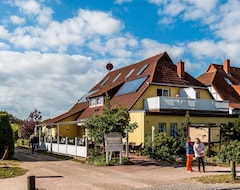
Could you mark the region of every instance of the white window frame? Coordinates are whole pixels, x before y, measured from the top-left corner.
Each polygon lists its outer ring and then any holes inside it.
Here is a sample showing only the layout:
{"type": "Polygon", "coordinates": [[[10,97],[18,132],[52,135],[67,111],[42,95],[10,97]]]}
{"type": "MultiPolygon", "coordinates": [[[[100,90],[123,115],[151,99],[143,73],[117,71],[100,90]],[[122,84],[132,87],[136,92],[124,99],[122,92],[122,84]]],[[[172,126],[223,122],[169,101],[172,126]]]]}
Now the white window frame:
{"type": "Polygon", "coordinates": [[[104,104],[104,97],[102,96],[98,96],[100,97],[91,98],[89,101],[89,107],[100,106],[104,104]]]}

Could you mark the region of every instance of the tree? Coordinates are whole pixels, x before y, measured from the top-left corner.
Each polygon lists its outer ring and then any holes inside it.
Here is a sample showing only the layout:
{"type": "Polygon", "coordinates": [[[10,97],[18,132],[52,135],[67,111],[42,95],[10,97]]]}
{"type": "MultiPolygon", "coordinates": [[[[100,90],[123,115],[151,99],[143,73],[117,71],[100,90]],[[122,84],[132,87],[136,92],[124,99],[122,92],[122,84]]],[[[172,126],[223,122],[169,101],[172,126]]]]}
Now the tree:
{"type": "Polygon", "coordinates": [[[30,135],[32,135],[34,131],[35,125],[39,123],[39,120],[40,122],[42,118],[41,113],[41,112],[36,109],[34,111],[30,113],[27,119],[23,121],[23,122],[20,126],[20,132],[22,136],[22,137],[26,139],[30,137],[30,135]]]}
{"type": "Polygon", "coordinates": [[[8,158],[12,158],[14,154],[14,136],[13,131],[10,124],[10,118],[7,112],[0,112],[0,157],[2,158],[3,155],[5,151],[5,147],[7,146],[9,151],[8,152],[8,158]]]}
{"type": "Polygon", "coordinates": [[[182,155],[185,154],[185,147],[187,132],[188,125],[190,124],[190,115],[188,110],[185,115],[185,121],[183,126],[181,126],[181,128],[177,130],[177,138],[176,138],[179,145],[179,148],[178,153],[182,155]]]}
{"type": "Polygon", "coordinates": [[[221,131],[222,137],[221,136],[222,141],[224,144],[227,143],[232,140],[236,140],[240,139],[240,116],[238,116],[238,117],[235,121],[231,122],[230,122],[227,124],[222,125],[221,127],[221,131]]]}
{"type": "Polygon", "coordinates": [[[133,131],[136,127],[137,129],[137,123],[130,123],[130,118],[129,113],[126,107],[117,106],[111,107],[110,102],[110,98],[107,94],[105,98],[105,103],[106,107],[103,109],[103,113],[100,115],[94,115],[90,118],[85,121],[85,126],[87,126],[88,132],[89,137],[96,143],[103,143],[104,141],[104,134],[112,132],[117,132],[121,133],[124,138],[126,130],[131,131],[133,131]]]}

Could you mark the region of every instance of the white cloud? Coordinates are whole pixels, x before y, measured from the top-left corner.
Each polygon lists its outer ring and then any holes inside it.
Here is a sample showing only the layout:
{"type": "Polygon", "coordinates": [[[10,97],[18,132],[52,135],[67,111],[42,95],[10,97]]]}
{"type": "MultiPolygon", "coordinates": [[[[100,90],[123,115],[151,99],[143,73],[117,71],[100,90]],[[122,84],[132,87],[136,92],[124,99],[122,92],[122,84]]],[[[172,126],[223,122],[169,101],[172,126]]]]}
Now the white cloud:
{"type": "Polygon", "coordinates": [[[7,39],[9,36],[8,30],[7,29],[6,30],[4,26],[0,25],[0,39],[7,39]]]}
{"type": "Polygon", "coordinates": [[[185,48],[180,46],[171,45],[157,42],[157,41],[149,39],[145,39],[141,40],[141,50],[139,53],[146,58],[153,56],[153,55],[161,53],[167,51],[167,52],[173,60],[177,59],[179,60],[182,56],[185,50],[185,48]]]}
{"type": "Polygon", "coordinates": [[[34,108],[38,108],[45,116],[49,115],[49,117],[55,115],[54,111],[57,107],[59,112],[63,112],[67,111],[66,108],[70,108],[79,97],[85,93],[83,90],[93,85],[97,77],[103,75],[95,70],[95,68],[91,66],[92,60],[88,57],[78,55],[56,54],[52,54],[48,53],[42,54],[38,52],[27,52],[23,53],[8,51],[0,51],[0,66],[1,92],[0,105],[5,105],[6,108],[13,106],[14,108],[13,114],[21,118],[26,118],[23,114],[30,113],[34,108]],[[86,79],[90,80],[86,83],[86,79]]]}
{"type": "Polygon", "coordinates": [[[112,34],[117,33],[121,30],[123,26],[121,22],[113,18],[110,14],[99,11],[93,11],[80,9],[77,16],[63,21],[62,23],[55,21],[51,21],[48,26],[44,27],[36,26],[30,26],[20,27],[16,28],[14,32],[10,34],[10,41],[17,47],[28,49],[38,49],[42,51],[52,50],[56,51],[63,52],[67,50],[69,45],[83,45],[86,40],[88,40],[94,36],[107,36],[112,34]]]}
{"type": "Polygon", "coordinates": [[[132,2],[134,0],[115,0],[115,2],[113,3],[119,4],[122,5],[120,4],[132,2]]]}
{"type": "Polygon", "coordinates": [[[15,15],[12,15],[11,17],[10,15],[10,19],[12,23],[19,25],[23,24],[25,22],[25,18],[20,17],[15,15]]]}

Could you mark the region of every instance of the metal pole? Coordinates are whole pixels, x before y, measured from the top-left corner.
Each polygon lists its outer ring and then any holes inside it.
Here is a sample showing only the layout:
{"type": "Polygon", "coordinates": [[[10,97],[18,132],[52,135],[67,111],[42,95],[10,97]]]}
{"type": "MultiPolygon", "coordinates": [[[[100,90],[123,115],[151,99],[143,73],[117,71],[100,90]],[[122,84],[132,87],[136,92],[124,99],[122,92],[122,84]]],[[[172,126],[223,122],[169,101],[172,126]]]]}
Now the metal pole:
{"type": "Polygon", "coordinates": [[[155,126],[152,126],[152,153],[154,153],[154,146],[155,132],[155,126]]]}
{"type": "Polygon", "coordinates": [[[128,130],[126,130],[126,148],[125,146],[126,150],[126,156],[128,159],[129,155],[129,144],[128,140],[129,142],[128,135],[128,130]]]}

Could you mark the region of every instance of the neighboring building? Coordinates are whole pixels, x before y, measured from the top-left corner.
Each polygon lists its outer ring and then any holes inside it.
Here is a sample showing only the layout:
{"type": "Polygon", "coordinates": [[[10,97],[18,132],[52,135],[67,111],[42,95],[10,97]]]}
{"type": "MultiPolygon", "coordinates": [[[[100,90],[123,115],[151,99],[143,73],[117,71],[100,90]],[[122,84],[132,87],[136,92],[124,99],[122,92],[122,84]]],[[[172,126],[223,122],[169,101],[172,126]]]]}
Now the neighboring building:
{"type": "Polygon", "coordinates": [[[207,86],[210,92],[216,101],[217,100],[228,100],[229,102],[229,113],[232,114],[240,114],[240,68],[232,67],[230,65],[230,60],[226,60],[225,59],[223,65],[214,64],[210,64],[210,65],[206,72],[197,78],[198,80],[207,86]]]}
{"type": "Polygon", "coordinates": [[[46,125],[49,129],[45,132],[49,135],[58,136],[66,136],[71,137],[84,135],[84,128],[81,124],[83,120],[88,118],[95,114],[101,114],[104,107],[104,97],[107,92],[110,97],[110,102],[112,106],[116,105],[127,106],[130,114],[131,122],[138,122],[138,127],[133,133],[129,134],[129,141],[138,144],[144,142],[144,138],[147,134],[151,134],[153,125],[155,129],[155,133],[160,132],[164,132],[175,137],[177,129],[181,127],[185,121],[185,114],[189,110],[191,125],[200,126],[212,125],[219,126],[223,123],[233,121],[234,117],[229,117],[228,109],[229,101],[214,100],[207,87],[184,71],[184,62],[181,61],[175,65],[166,52],[165,52],[134,64],[115,70],[108,72],[104,78],[91,89],[67,112],[46,122],[46,125]]]}

